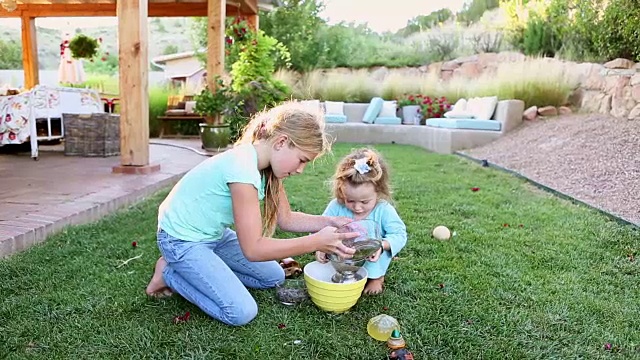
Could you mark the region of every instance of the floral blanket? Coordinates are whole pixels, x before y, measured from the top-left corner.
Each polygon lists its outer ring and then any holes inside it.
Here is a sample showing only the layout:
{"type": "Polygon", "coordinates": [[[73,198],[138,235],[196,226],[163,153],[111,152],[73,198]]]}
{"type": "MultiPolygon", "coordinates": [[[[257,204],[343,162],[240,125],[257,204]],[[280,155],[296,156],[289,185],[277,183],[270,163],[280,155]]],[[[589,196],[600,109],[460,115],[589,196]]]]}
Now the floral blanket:
{"type": "Polygon", "coordinates": [[[62,113],[90,113],[103,112],[104,108],[98,94],[94,91],[89,89],[82,89],[58,87],[51,87],[38,85],[32,91],[10,96],[0,96],[0,145],[25,143],[30,137],[31,131],[35,129],[35,119],[42,118],[62,118],[62,113]]]}

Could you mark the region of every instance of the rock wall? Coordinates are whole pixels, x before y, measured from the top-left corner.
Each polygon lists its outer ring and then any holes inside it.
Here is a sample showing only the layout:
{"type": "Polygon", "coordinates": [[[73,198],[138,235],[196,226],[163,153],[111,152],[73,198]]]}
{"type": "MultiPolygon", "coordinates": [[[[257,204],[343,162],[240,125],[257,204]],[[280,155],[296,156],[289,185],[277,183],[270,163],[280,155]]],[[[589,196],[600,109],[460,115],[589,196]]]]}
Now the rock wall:
{"type": "MultiPolygon", "coordinates": [[[[564,71],[575,72],[579,85],[570,96],[567,105],[585,112],[608,114],[618,118],[640,119],[640,64],[626,59],[616,59],[604,64],[592,63],[582,63],[546,58],[545,61],[554,62],[553,66],[562,66],[564,71]]],[[[369,69],[371,75],[375,80],[382,81],[391,71],[398,72],[406,76],[413,77],[434,73],[443,81],[460,76],[472,79],[485,73],[495,71],[501,63],[510,62],[523,62],[528,58],[524,55],[516,52],[502,52],[500,53],[486,53],[458,58],[450,61],[429,64],[418,67],[390,69],[383,67],[377,67],[369,69]]],[[[350,70],[342,68],[334,70],[343,73],[350,70]]]]}

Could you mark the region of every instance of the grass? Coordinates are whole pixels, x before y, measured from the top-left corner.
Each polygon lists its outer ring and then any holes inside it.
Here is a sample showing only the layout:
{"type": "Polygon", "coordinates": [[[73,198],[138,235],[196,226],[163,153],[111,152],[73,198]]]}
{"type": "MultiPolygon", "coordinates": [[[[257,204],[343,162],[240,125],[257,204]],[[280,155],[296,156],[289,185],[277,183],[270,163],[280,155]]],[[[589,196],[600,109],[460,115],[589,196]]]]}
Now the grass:
{"type": "MultiPolygon", "coordinates": [[[[339,315],[326,314],[310,303],[292,309],[276,302],[273,291],[252,291],[259,303],[259,316],[246,327],[231,328],[209,318],[178,295],[166,300],[147,299],[143,293],[158,253],[155,242],[156,211],[167,190],[95,224],[72,227],[43,244],[0,262],[0,358],[143,358],[380,359],[387,353],[384,344],[371,339],[365,331],[368,319],[383,312],[398,318],[408,345],[418,359],[493,358],[505,359],[638,357],[640,353],[640,334],[637,330],[640,267],[634,258],[640,254],[640,240],[637,229],[624,227],[587,208],[579,207],[531,188],[522,181],[488,168],[483,168],[456,157],[428,153],[420,149],[395,145],[377,146],[390,163],[398,211],[406,223],[411,238],[389,271],[384,295],[362,298],[350,312],[339,315]],[[429,236],[432,228],[443,223],[457,234],[451,241],[436,241],[429,236]],[[188,323],[172,324],[172,318],[188,311],[192,314],[188,323]],[[139,255],[143,256],[118,269],[119,262],[139,255]],[[604,343],[612,343],[612,350],[604,350],[604,343]]],[[[293,209],[321,213],[330,196],[325,183],[336,161],[352,147],[339,143],[330,155],[309,166],[304,175],[285,182],[293,209]]],[[[299,258],[304,264],[312,260],[309,254],[299,258]]]]}

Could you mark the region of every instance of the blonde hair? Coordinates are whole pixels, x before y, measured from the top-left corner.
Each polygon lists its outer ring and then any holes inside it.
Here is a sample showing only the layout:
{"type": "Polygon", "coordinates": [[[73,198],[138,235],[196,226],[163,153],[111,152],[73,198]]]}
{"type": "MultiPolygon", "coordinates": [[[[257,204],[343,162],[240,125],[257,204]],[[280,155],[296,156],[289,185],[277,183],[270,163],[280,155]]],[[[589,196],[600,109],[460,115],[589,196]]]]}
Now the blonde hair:
{"type": "Polygon", "coordinates": [[[333,195],[339,203],[344,204],[345,200],[344,188],[348,184],[356,186],[366,183],[371,183],[374,187],[379,199],[385,200],[391,203],[393,202],[389,180],[389,169],[386,163],[379,153],[372,149],[368,148],[361,148],[352,151],[349,155],[345,156],[338,165],[333,178],[333,195]],[[356,164],[359,159],[365,159],[365,163],[369,168],[367,172],[361,173],[358,170],[356,164]]]}
{"type": "MultiPolygon", "coordinates": [[[[325,130],[324,118],[321,112],[312,112],[304,108],[298,103],[289,101],[270,109],[257,113],[243,130],[242,135],[235,144],[251,144],[257,141],[271,141],[279,136],[284,135],[288,137],[289,145],[308,153],[318,154],[316,158],[321,156],[330,150],[331,144],[325,130]]],[[[263,218],[263,236],[272,236],[275,231],[277,220],[277,211],[280,193],[282,189],[282,180],[277,178],[270,167],[261,171],[262,176],[266,179],[263,218]]]]}

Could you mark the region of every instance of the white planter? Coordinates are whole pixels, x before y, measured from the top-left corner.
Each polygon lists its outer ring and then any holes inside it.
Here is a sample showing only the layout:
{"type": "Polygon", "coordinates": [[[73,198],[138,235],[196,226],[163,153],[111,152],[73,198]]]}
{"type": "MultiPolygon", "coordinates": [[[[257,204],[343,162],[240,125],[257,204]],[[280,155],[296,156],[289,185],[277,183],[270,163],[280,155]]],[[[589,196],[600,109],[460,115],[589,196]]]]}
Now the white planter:
{"type": "Polygon", "coordinates": [[[418,111],[421,107],[417,105],[410,105],[408,106],[403,106],[402,109],[402,124],[408,125],[412,125],[416,124],[419,125],[419,121],[420,115],[418,111]]]}

